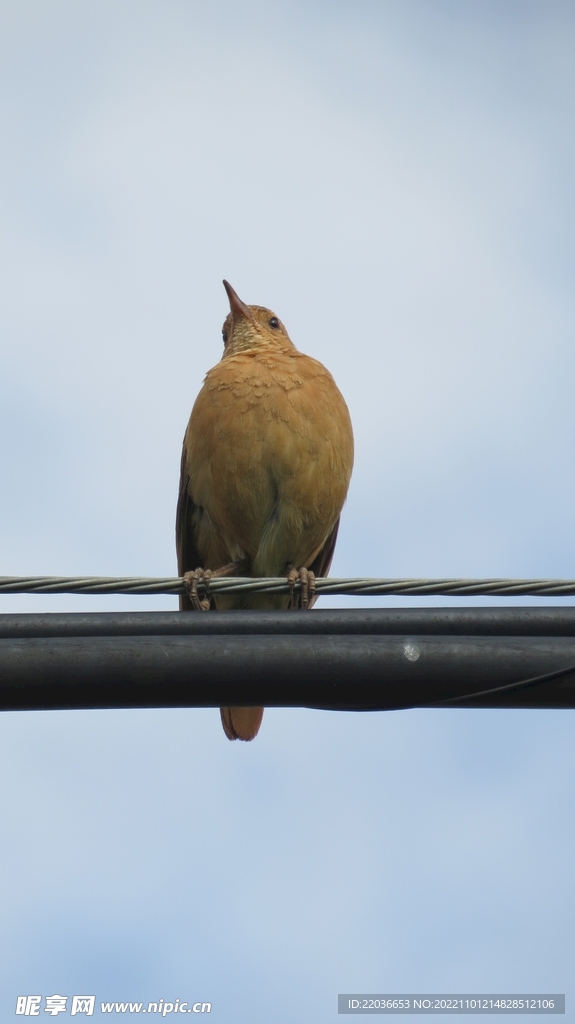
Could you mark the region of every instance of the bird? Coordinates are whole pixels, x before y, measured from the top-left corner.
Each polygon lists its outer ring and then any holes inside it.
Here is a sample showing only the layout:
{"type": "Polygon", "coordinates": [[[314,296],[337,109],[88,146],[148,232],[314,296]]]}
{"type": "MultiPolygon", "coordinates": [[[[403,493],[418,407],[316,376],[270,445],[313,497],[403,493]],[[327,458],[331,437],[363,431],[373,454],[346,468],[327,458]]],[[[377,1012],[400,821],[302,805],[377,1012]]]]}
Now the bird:
{"type": "MultiPolygon", "coordinates": [[[[280,318],[267,307],[245,304],[227,281],[223,282],[231,306],[222,329],[224,349],[221,359],[207,374],[192,409],[183,442],[176,524],[177,568],[187,590],[180,598],[180,609],[186,611],[311,608],[316,601],[315,577],[328,575],[334,551],[342,508],[346,499],[353,466],[354,441],[349,409],[330,372],[316,359],[297,350],[280,318]],[[287,577],[292,594],[209,594],[209,580],[214,576],[287,577]],[[197,593],[200,579],[207,585],[203,601],[197,593]]],[[[220,708],[224,732],[230,740],[252,740],[259,730],[264,709],[255,707],[220,708]]]]}

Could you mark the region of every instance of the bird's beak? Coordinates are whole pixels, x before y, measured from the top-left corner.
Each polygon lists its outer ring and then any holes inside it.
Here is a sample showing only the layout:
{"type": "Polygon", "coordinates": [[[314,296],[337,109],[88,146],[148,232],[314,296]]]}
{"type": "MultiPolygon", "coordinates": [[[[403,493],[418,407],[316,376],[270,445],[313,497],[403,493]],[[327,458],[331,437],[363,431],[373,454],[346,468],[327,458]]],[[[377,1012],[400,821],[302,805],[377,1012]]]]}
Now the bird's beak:
{"type": "Polygon", "coordinates": [[[227,293],[233,318],[242,317],[252,321],[252,315],[247,305],[242,301],[227,280],[222,280],[227,293]]]}

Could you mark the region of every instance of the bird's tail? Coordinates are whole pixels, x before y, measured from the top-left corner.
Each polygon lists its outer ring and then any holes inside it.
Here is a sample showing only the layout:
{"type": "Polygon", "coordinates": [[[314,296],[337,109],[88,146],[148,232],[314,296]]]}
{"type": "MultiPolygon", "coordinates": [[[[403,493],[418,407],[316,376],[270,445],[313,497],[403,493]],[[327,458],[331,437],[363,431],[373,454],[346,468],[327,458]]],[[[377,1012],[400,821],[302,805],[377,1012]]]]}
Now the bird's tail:
{"type": "Polygon", "coordinates": [[[239,739],[245,741],[250,741],[257,735],[262,721],[264,709],[263,707],[224,707],[220,709],[222,724],[227,737],[231,740],[239,739]]]}

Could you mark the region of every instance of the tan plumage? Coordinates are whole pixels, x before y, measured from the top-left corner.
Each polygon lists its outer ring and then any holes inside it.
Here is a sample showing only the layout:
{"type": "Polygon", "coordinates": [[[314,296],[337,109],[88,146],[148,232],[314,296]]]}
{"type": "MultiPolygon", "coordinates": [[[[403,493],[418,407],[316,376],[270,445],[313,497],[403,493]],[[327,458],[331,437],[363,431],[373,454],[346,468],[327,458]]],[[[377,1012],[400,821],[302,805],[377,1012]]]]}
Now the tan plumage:
{"type": "MultiPolygon", "coordinates": [[[[321,363],[297,350],[274,312],[259,306],[246,306],[225,281],[231,309],[223,328],[225,349],[221,361],[209,371],[193,408],[184,439],[176,530],[179,574],[199,568],[217,570],[235,561],[234,574],[258,576],[280,576],[292,566],[326,576],[331,565],[341,510],[346,496],[353,463],[353,434],[347,406],[330,373],[321,363]]],[[[262,708],[223,708],[221,721],[229,738],[251,739],[257,733],[263,712],[262,708]]],[[[210,599],[210,608],[288,608],[291,598],[271,595],[221,596],[210,599]]],[[[182,609],[192,610],[192,603],[186,595],[181,600],[182,609]]]]}

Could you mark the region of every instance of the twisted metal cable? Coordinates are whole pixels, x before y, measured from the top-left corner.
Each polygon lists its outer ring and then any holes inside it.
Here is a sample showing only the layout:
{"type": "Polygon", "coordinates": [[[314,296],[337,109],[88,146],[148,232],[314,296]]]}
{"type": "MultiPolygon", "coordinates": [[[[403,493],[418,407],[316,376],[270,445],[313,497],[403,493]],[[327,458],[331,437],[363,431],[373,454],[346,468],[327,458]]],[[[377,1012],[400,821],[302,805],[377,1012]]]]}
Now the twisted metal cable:
{"type": "MultiPolygon", "coordinates": [[[[364,596],[521,596],[562,597],[575,595],[575,580],[545,579],[463,579],[459,578],[435,579],[401,578],[397,579],[373,578],[317,578],[316,583],[317,594],[364,596]]],[[[46,594],[50,593],[71,594],[175,595],[186,592],[181,577],[7,577],[0,577],[0,594],[46,594]]],[[[290,589],[285,577],[273,578],[226,577],[212,579],[208,588],[212,594],[260,593],[288,594],[290,589]]],[[[205,593],[205,585],[200,581],[198,585],[199,594],[205,593]]],[[[296,580],[295,591],[299,592],[300,584],[296,580]]]]}

